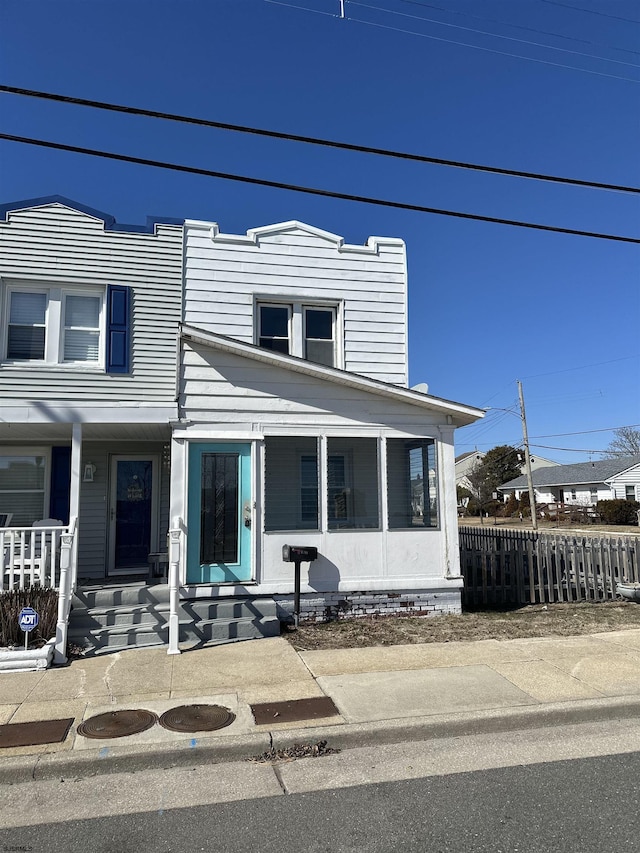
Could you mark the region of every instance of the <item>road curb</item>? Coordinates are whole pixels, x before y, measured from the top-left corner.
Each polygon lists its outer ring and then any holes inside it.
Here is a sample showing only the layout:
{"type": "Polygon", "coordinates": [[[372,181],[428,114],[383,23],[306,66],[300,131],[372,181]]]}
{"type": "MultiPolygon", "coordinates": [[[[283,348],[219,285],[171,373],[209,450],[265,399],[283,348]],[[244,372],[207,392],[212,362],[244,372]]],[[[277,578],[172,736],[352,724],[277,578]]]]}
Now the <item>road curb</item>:
{"type": "Polygon", "coordinates": [[[191,767],[247,760],[273,748],[281,749],[301,743],[315,743],[323,739],[334,749],[348,749],[412,741],[431,740],[563,725],[640,717],[640,696],[630,696],[484,710],[471,713],[457,713],[360,723],[347,723],[328,726],[282,729],[273,732],[263,731],[230,737],[197,738],[166,743],[130,746],[111,745],[89,750],[71,750],[0,758],[0,786],[42,780],[68,780],[106,774],[191,767]]]}

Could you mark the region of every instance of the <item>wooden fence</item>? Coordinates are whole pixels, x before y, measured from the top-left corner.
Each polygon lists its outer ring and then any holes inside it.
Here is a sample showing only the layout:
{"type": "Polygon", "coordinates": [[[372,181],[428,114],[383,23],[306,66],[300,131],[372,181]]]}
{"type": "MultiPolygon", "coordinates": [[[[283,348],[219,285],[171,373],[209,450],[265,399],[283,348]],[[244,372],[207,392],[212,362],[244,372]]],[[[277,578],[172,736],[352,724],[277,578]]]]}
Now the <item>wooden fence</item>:
{"type": "Polygon", "coordinates": [[[615,599],[617,581],[640,581],[640,537],[632,535],[586,535],[568,532],[541,532],[476,528],[461,526],[459,531],[461,568],[465,584],[462,602],[471,606],[615,599]]]}

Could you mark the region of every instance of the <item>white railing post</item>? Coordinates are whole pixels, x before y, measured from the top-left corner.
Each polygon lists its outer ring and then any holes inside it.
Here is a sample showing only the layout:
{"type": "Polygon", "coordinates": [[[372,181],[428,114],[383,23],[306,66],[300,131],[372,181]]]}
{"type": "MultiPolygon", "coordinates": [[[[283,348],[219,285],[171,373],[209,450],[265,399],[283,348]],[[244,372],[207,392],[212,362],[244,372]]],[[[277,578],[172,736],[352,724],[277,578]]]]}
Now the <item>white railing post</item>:
{"type": "Polygon", "coordinates": [[[173,528],[169,530],[169,578],[170,600],[169,629],[169,645],[167,654],[171,655],[180,654],[179,643],[179,580],[181,557],[182,531],[182,519],[175,519],[173,528]]]}
{"type": "Polygon", "coordinates": [[[61,664],[67,661],[66,651],[68,630],[68,621],[71,608],[71,600],[73,592],[75,573],[74,556],[76,552],[75,545],[75,535],[76,519],[72,518],[67,530],[62,533],[60,537],[61,544],[60,551],[60,575],[58,593],[58,608],[54,654],[54,663],[61,664]]]}

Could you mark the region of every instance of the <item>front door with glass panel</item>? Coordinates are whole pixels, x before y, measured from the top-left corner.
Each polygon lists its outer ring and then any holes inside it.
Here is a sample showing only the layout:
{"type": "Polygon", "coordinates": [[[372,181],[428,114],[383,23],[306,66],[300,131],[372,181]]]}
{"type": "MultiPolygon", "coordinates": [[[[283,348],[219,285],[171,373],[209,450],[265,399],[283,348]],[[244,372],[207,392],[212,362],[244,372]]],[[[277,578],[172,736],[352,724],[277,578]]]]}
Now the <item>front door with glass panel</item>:
{"type": "Polygon", "coordinates": [[[246,582],[251,580],[251,534],[252,512],[251,487],[251,446],[247,444],[195,444],[190,445],[189,460],[188,514],[187,583],[223,583],[246,582]]]}
{"type": "Polygon", "coordinates": [[[143,457],[129,455],[111,457],[111,482],[109,516],[109,574],[144,573],[148,571],[148,554],[156,550],[157,528],[157,497],[156,490],[158,459],[154,456],[143,457]]]}

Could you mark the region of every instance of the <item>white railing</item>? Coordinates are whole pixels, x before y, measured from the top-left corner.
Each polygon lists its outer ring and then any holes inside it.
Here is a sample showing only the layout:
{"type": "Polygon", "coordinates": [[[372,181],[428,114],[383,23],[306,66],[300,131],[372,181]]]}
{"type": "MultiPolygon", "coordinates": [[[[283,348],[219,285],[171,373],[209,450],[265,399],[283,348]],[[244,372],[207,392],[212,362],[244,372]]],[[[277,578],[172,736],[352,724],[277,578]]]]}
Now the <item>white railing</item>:
{"type": "Polygon", "coordinates": [[[168,532],[169,563],[168,576],[170,599],[169,626],[169,644],[167,653],[171,655],[180,654],[179,643],[179,594],[181,557],[184,526],[182,518],[176,518],[172,527],[168,532]]]}
{"type": "Polygon", "coordinates": [[[23,589],[32,585],[39,585],[43,587],[59,588],[60,580],[60,565],[62,537],[69,534],[74,535],[75,526],[52,526],[20,527],[0,528],[0,564],[2,568],[2,589],[23,589]]]}

